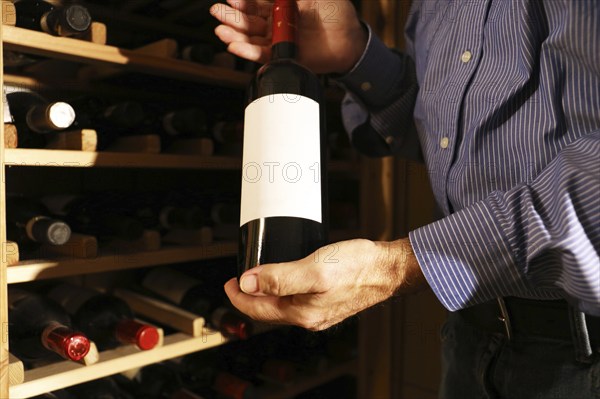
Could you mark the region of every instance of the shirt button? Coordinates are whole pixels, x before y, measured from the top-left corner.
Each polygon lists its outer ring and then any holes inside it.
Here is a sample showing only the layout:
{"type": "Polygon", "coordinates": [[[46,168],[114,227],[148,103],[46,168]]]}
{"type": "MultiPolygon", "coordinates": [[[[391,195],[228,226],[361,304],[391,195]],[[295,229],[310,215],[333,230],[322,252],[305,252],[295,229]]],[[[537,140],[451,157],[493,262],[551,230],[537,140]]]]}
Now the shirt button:
{"type": "Polygon", "coordinates": [[[449,143],[449,138],[447,137],[443,137],[440,141],[440,146],[442,149],[446,149],[448,147],[449,143]]]}
{"type": "Polygon", "coordinates": [[[363,82],[361,85],[361,89],[364,91],[369,91],[372,87],[371,83],[369,82],[363,82]]]}
{"type": "Polygon", "coordinates": [[[467,50],[463,52],[461,56],[461,61],[464,63],[468,63],[472,58],[472,53],[468,50],[467,50]]]}

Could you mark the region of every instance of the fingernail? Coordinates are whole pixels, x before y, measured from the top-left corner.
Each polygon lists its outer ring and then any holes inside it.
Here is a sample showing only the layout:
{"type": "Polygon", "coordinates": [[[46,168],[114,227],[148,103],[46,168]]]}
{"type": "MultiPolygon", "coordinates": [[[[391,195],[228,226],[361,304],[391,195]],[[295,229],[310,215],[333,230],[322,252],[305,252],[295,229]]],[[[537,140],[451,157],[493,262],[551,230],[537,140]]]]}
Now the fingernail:
{"type": "Polygon", "coordinates": [[[242,277],[240,284],[240,287],[243,292],[248,294],[252,294],[258,292],[259,287],[258,286],[258,280],[256,275],[251,274],[251,275],[246,276],[242,277]]]}

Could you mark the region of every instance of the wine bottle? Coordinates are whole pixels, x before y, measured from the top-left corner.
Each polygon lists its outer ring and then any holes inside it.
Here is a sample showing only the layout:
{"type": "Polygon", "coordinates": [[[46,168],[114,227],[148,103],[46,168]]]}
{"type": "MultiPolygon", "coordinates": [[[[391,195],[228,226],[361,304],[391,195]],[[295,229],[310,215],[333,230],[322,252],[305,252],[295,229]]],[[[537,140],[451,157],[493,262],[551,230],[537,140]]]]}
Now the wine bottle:
{"type": "Polygon", "coordinates": [[[6,198],[7,214],[6,220],[7,236],[9,240],[17,242],[20,248],[24,251],[32,251],[38,248],[41,244],[58,245],[63,245],[69,240],[71,233],[70,227],[62,221],[49,217],[48,212],[42,205],[24,196],[13,194],[8,194],[6,198]]]}
{"type": "Polygon", "coordinates": [[[75,112],[71,105],[65,102],[60,101],[56,102],[49,102],[39,94],[29,91],[16,91],[6,95],[10,112],[17,128],[19,140],[19,147],[24,148],[43,148],[45,145],[45,139],[42,135],[58,131],[63,130],[71,126],[75,119],[75,112]]]}
{"type": "Polygon", "coordinates": [[[95,342],[99,349],[103,350],[110,349],[125,344],[135,344],[139,349],[146,350],[154,348],[158,342],[159,338],[158,332],[155,327],[134,320],[134,314],[126,302],[119,298],[98,292],[90,288],[63,283],[46,285],[43,289],[47,296],[63,306],[71,316],[75,324],[95,342]]]}
{"type": "Polygon", "coordinates": [[[214,51],[211,45],[204,43],[199,43],[186,46],[181,50],[181,58],[188,61],[204,64],[209,64],[213,61],[214,57],[214,51]]]}
{"type": "Polygon", "coordinates": [[[205,137],[208,135],[207,120],[207,116],[203,109],[199,108],[186,108],[165,113],[161,119],[164,132],[168,135],[176,137],[205,137]]]}
{"type": "Polygon", "coordinates": [[[238,156],[242,154],[243,138],[243,134],[244,126],[242,121],[218,121],[212,126],[211,133],[216,145],[215,151],[220,154],[232,156],[238,156]]]}
{"type": "Polygon", "coordinates": [[[10,329],[9,334],[9,344],[11,352],[21,360],[28,362],[50,359],[58,356],[75,361],[81,360],[89,352],[90,342],[85,335],[70,328],[71,322],[70,317],[57,303],[34,293],[10,286],[8,290],[8,305],[10,329]]]}
{"type": "Polygon", "coordinates": [[[15,2],[15,7],[17,15],[16,26],[33,30],[42,31],[57,36],[75,36],[84,34],[89,30],[91,23],[91,17],[88,11],[84,6],[77,4],[67,5],[63,7],[53,5],[51,2],[39,0],[19,0],[15,2]]]}
{"type": "Polygon", "coordinates": [[[127,210],[123,207],[119,196],[111,201],[108,195],[99,196],[99,194],[83,196],[63,194],[45,196],[41,198],[42,203],[48,208],[51,213],[67,221],[73,230],[80,233],[92,235],[100,239],[118,238],[131,241],[141,238],[143,234],[143,224],[131,217],[127,216],[127,210]]]}
{"type": "Polygon", "coordinates": [[[295,61],[297,4],[295,0],[276,0],[273,7],[272,59],[259,69],[249,88],[248,104],[245,110],[241,205],[238,275],[260,264],[296,260],[304,257],[325,244],[326,240],[326,151],[326,136],[324,132],[324,108],[320,83],[315,75],[295,61]]]}
{"type": "Polygon", "coordinates": [[[252,325],[248,319],[228,307],[221,306],[223,299],[223,290],[221,284],[214,284],[204,283],[192,277],[178,271],[166,268],[154,268],[145,275],[141,283],[144,288],[177,305],[182,308],[205,318],[207,325],[221,332],[225,337],[232,338],[246,339],[252,333],[252,325]]]}
{"type": "Polygon", "coordinates": [[[193,390],[199,390],[210,387],[222,398],[231,399],[251,399],[258,398],[258,391],[251,381],[246,380],[222,369],[220,362],[222,360],[214,350],[205,350],[183,357],[181,364],[181,368],[188,377],[193,390]]]}
{"type": "Polygon", "coordinates": [[[158,399],[160,398],[169,399],[172,395],[183,387],[183,382],[178,369],[172,362],[157,363],[144,367],[135,375],[134,379],[136,382],[136,398],[151,399],[158,399]]]}
{"type": "Polygon", "coordinates": [[[78,115],[75,123],[78,128],[85,129],[94,129],[97,133],[97,149],[102,151],[106,149],[116,140],[122,136],[141,133],[140,129],[146,117],[146,113],[141,103],[133,101],[112,102],[96,97],[79,97],[70,101],[78,115]]]}

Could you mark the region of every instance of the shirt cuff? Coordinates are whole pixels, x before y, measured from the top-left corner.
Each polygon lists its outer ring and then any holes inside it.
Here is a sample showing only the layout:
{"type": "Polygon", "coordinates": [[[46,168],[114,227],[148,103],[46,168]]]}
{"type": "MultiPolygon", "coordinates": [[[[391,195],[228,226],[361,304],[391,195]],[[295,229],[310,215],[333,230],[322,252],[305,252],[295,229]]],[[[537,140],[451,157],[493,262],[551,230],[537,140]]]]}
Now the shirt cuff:
{"type": "Polygon", "coordinates": [[[490,206],[484,200],[433,223],[420,228],[409,233],[410,241],[419,264],[431,288],[442,304],[450,311],[458,310],[502,296],[523,294],[530,291],[532,287],[527,282],[515,263],[507,238],[503,234],[490,206]]]}
{"type": "Polygon", "coordinates": [[[355,94],[366,106],[379,108],[389,104],[397,97],[398,90],[400,90],[404,73],[404,65],[398,54],[386,47],[384,43],[373,33],[371,27],[367,24],[363,24],[368,31],[368,41],[364,52],[359,60],[350,72],[340,77],[336,77],[337,82],[341,84],[347,90],[355,94]]]}

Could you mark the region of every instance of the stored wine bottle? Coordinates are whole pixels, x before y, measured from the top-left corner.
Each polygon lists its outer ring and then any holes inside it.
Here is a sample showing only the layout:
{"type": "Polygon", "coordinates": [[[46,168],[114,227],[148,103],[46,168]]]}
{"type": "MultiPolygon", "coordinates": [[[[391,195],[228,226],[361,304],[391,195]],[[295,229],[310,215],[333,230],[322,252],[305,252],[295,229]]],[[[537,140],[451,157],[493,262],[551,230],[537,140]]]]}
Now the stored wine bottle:
{"type": "Polygon", "coordinates": [[[154,268],[143,277],[142,286],[148,290],[168,300],[184,309],[203,317],[209,326],[219,331],[228,338],[246,339],[252,333],[252,326],[249,320],[231,309],[221,306],[223,295],[222,285],[205,283],[175,270],[164,268],[154,268]]]}
{"type": "Polygon", "coordinates": [[[8,305],[10,329],[9,334],[9,344],[11,352],[20,359],[27,362],[50,359],[58,355],[66,359],[77,361],[82,359],[89,352],[90,342],[85,335],[70,328],[71,321],[67,313],[57,303],[33,293],[10,286],[8,290],[8,305]]]}
{"type": "Polygon", "coordinates": [[[58,131],[63,130],[71,126],[75,119],[75,111],[68,103],[60,101],[58,102],[49,102],[39,94],[29,91],[19,91],[6,94],[11,115],[17,128],[19,139],[19,147],[24,148],[43,148],[45,145],[45,139],[42,135],[58,131]]]}
{"type": "Polygon", "coordinates": [[[169,111],[165,113],[155,122],[146,127],[149,134],[160,134],[161,138],[161,146],[166,149],[179,139],[194,138],[210,138],[207,125],[207,116],[203,109],[195,107],[169,111]]]}
{"type": "Polygon", "coordinates": [[[188,108],[184,109],[167,112],[161,119],[163,129],[166,134],[177,137],[204,137],[208,136],[207,117],[203,109],[199,108],[188,108]]]}
{"type": "Polygon", "coordinates": [[[296,0],[276,0],[273,7],[273,29],[272,60],[260,68],[250,86],[248,104],[245,111],[239,255],[238,271],[239,275],[260,264],[296,260],[307,255],[326,243],[326,146],[324,130],[324,108],[320,83],[315,75],[295,61],[296,47],[296,27],[297,9],[296,0]]]}
{"type": "Polygon", "coordinates": [[[181,50],[181,58],[185,60],[203,64],[209,64],[213,61],[214,57],[214,51],[211,45],[204,43],[195,44],[186,46],[181,50]]]}
{"type": "Polygon", "coordinates": [[[181,368],[190,379],[191,388],[195,390],[211,387],[221,398],[232,399],[251,399],[258,398],[258,392],[255,386],[251,382],[237,376],[221,369],[218,364],[220,359],[216,352],[210,350],[206,350],[183,357],[181,364],[181,368]]]}
{"type": "Polygon", "coordinates": [[[224,155],[235,156],[239,156],[242,154],[244,125],[242,121],[219,121],[212,125],[211,134],[215,142],[215,152],[224,155]]]}
{"type": "Polygon", "coordinates": [[[51,2],[38,0],[18,0],[14,3],[17,15],[16,26],[33,30],[42,31],[57,36],[74,36],[81,35],[89,30],[91,23],[91,17],[87,9],[79,4],[67,5],[63,7],[53,5],[51,2]]]}
{"type": "Polygon", "coordinates": [[[99,349],[104,350],[113,348],[123,344],[134,344],[142,350],[148,350],[154,348],[158,342],[159,338],[158,332],[155,327],[135,321],[133,312],[124,300],[116,297],[98,292],[90,288],[63,283],[47,285],[43,290],[49,298],[62,305],[72,317],[74,323],[96,343],[99,349]]]}
{"type": "Polygon", "coordinates": [[[63,245],[69,240],[71,233],[70,227],[63,221],[49,217],[48,212],[42,205],[24,196],[14,194],[10,194],[6,196],[7,215],[6,219],[7,225],[7,236],[9,240],[17,242],[21,250],[30,251],[37,249],[41,244],[58,245],[63,245]]]}
{"type": "Polygon", "coordinates": [[[142,133],[140,129],[146,117],[144,107],[138,102],[133,101],[113,102],[112,103],[96,97],[82,97],[71,100],[71,102],[77,114],[76,126],[79,128],[94,129],[97,133],[97,150],[105,150],[116,140],[122,136],[142,133]]]}
{"type": "Polygon", "coordinates": [[[74,231],[95,236],[100,239],[118,238],[131,241],[141,238],[144,228],[140,222],[126,215],[127,210],[121,205],[119,200],[110,201],[107,196],[93,195],[82,196],[65,194],[44,196],[41,200],[51,213],[67,221],[72,229],[74,231]]]}
{"type": "Polygon", "coordinates": [[[167,399],[171,398],[173,394],[183,388],[183,382],[178,369],[175,365],[170,362],[162,362],[143,367],[136,375],[134,379],[137,383],[136,396],[137,399],[158,399],[162,398],[167,399]]]}
{"type": "Polygon", "coordinates": [[[134,399],[134,396],[120,387],[112,376],[96,379],[91,381],[66,388],[66,390],[73,398],[84,399],[134,399]]]}

